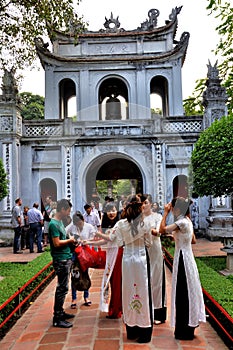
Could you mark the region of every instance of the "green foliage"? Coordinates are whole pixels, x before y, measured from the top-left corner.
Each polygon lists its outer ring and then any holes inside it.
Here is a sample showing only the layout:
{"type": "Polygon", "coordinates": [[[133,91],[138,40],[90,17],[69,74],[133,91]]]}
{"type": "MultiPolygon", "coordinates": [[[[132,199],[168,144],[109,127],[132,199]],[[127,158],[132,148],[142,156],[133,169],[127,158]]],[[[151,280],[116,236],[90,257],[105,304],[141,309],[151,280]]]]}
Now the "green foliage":
{"type": "Polygon", "coordinates": [[[6,68],[17,67],[21,69],[25,68],[31,65],[37,57],[34,42],[35,37],[48,37],[52,42],[56,30],[62,30],[66,32],[69,32],[71,24],[75,24],[76,34],[83,30],[84,26],[82,18],[77,16],[74,9],[75,3],[78,5],[80,1],[66,0],[39,0],[2,0],[0,7],[0,62],[1,66],[6,68]]]}
{"type": "Polygon", "coordinates": [[[198,269],[202,286],[233,318],[233,297],[232,293],[233,287],[233,278],[223,276],[218,272],[222,270],[226,267],[226,257],[221,260],[217,257],[212,257],[210,258],[200,258],[196,259],[198,269]]]}
{"type": "Polygon", "coordinates": [[[8,193],[8,182],[7,175],[5,171],[3,163],[1,157],[0,160],[0,201],[6,197],[8,193]]]}
{"type": "Polygon", "coordinates": [[[44,97],[37,95],[33,95],[32,93],[28,92],[22,92],[24,93],[20,93],[21,106],[22,110],[21,114],[22,114],[23,119],[27,120],[34,119],[43,119],[44,117],[44,97]]]}
{"type": "Polygon", "coordinates": [[[0,305],[8,299],[12,295],[17,291],[19,287],[21,287],[45,266],[51,261],[51,255],[49,251],[47,251],[42,254],[38,256],[35,260],[26,264],[2,263],[0,263],[0,276],[4,277],[0,282],[0,305]]]}
{"type": "Polygon", "coordinates": [[[233,85],[233,8],[231,2],[226,2],[222,5],[217,7],[216,12],[217,13],[216,18],[218,18],[220,23],[216,30],[219,32],[220,40],[215,51],[216,55],[222,56],[222,61],[218,67],[220,75],[223,79],[223,84],[226,88],[227,93],[229,97],[228,102],[228,110],[233,112],[233,101],[232,97],[233,85]]]}
{"type": "Polygon", "coordinates": [[[192,153],[191,160],[189,183],[193,192],[200,196],[211,195],[215,197],[223,195],[232,195],[233,191],[233,184],[232,180],[233,168],[233,114],[228,115],[230,116],[224,117],[219,120],[216,120],[209,128],[202,132],[198,140],[192,153]]]}
{"type": "Polygon", "coordinates": [[[199,79],[201,80],[197,80],[196,83],[195,89],[192,96],[184,100],[183,107],[184,107],[185,115],[188,116],[198,115],[202,115],[204,111],[204,108],[202,104],[202,99],[203,93],[206,87],[205,83],[206,81],[206,79],[199,79]]]}
{"type": "MultiPolygon", "coordinates": [[[[112,190],[113,196],[115,199],[119,196],[124,195],[128,196],[131,192],[131,185],[130,180],[126,179],[127,180],[121,179],[119,180],[113,180],[112,182],[113,188],[112,190]]],[[[97,189],[98,195],[99,193],[100,198],[104,199],[108,192],[107,187],[108,189],[108,180],[97,180],[96,183],[97,189]]]]}
{"type": "MultiPolygon", "coordinates": [[[[213,16],[219,21],[219,25],[215,28],[219,35],[219,41],[215,49],[215,53],[217,57],[221,57],[221,61],[218,65],[219,75],[222,80],[222,84],[226,89],[227,94],[229,98],[227,104],[229,113],[233,113],[233,100],[232,96],[233,86],[233,9],[232,5],[229,1],[213,0],[208,0],[207,10],[210,10],[209,15],[213,16]]],[[[205,79],[200,79],[196,81],[196,86],[192,95],[192,96],[185,100],[184,101],[184,108],[186,115],[198,114],[203,111],[202,102],[202,96],[205,89],[205,79]]]]}

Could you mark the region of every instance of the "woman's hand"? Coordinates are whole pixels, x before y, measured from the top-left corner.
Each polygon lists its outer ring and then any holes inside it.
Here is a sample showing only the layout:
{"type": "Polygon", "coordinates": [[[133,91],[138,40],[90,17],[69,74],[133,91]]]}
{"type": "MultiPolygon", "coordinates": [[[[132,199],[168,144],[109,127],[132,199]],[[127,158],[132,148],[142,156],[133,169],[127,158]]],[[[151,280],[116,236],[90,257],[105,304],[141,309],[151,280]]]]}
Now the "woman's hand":
{"type": "Polygon", "coordinates": [[[154,236],[160,237],[162,235],[156,230],[158,229],[152,228],[151,230],[151,234],[154,236]]]}
{"type": "Polygon", "coordinates": [[[101,236],[101,232],[99,231],[98,230],[95,234],[95,238],[96,237],[100,238],[101,236]]]}
{"type": "Polygon", "coordinates": [[[170,212],[172,207],[171,202],[167,203],[164,207],[164,214],[166,214],[166,215],[170,212]]]}

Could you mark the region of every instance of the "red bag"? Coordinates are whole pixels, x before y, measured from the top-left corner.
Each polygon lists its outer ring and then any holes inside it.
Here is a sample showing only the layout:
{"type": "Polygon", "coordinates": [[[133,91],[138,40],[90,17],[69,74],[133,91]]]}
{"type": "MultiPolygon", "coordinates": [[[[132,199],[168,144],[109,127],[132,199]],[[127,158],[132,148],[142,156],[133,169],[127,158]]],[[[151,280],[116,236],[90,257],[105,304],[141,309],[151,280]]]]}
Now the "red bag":
{"type": "Polygon", "coordinates": [[[83,246],[81,245],[77,247],[76,246],[75,251],[76,255],[80,265],[81,271],[85,271],[89,268],[105,269],[106,259],[106,251],[104,251],[99,247],[97,252],[94,248],[95,247],[89,248],[91,247],[87,245],[83,246]]]}
{"type": "Polygon", "coordinates": [[[91,249],[88,245],[84,245],[84,246],[81,245],[75,248],[75,253],[77,254],[77,258],[81,267],[82,271],[86,271],[88,267],[89,268],[91,267],[93,268],[96,266],[97,262],[97,252],[93,249],[91,249]]]}
{"type": "Polygon", "coordinates": [[[106,264],[106,251],[102,250],[99,246],[97,253],[96,251],[97,255],[97,260],[95,268],[100,269],[104,269],[106,264]]]}

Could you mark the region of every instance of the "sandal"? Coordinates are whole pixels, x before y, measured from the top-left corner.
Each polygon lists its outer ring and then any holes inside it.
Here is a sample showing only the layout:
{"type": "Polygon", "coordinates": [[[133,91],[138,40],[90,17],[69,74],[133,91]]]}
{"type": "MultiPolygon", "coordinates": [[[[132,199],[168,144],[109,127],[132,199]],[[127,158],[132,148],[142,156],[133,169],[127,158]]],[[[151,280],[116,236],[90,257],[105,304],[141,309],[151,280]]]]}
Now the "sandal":
{"type": "Polygon", "coordinates": [[[76,303],[72,303],[71,305],[71,309],[76,309],[77,306],[76,303]]]}
{"type": "Polygon", "coordinates": [[[90,301],[85,302],[83,305],[85,306],[89,306],[93,303],[90,301]]]}

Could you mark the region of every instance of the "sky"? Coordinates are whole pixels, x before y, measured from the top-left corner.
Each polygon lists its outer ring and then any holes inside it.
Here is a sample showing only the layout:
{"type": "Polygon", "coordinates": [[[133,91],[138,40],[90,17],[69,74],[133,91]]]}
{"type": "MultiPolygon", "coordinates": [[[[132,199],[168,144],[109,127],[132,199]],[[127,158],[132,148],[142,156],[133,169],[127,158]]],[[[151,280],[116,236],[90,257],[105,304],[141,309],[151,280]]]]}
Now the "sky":
{"type": "MultiPolygon", "coordinates": [[[[207,75],[207,65],[209,59],[212,65],[216,62],[217,58],[213,52],[218,42],[219,38],[215,29],[218,23],[213,14],[208,16],[209,12],[205,9],[208,4],[208,0],[184,0],[180,2],[177,0],[146,0],[142,1],[128,0],[83,0],[78,7],[78,14],[84,16],[84,20],[89,23],[89,31],[97,31],[104,28],[105,17],[110,18],[112,11],[114,19],[119,16],[120,27],[126,30],[131,30],[135,29],[148,18],[148,11],[154,8],[159,10],[160,14],[158,18],[158,27],[163,26],[168,19],[173,8],[183,6],[178,18],[178,27],[175,40],[179,40],[183,32],[190,32],[190,37],[189,44],[185,61],[182,70],[183,98],[191,96],[196,84],[195,83],[197,79],[205,78],[207,75]]],[[[26,91],[44,96],[45,87],[44,86],[44,72],[42,68],[39,71],[35,70],[25,72],[25,78],[19,92],[26,91]]],[[[218,62],[222,61],[218,56],[218,62]]]]}

